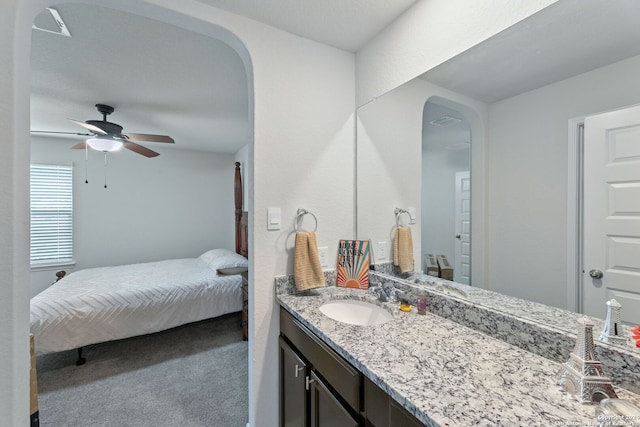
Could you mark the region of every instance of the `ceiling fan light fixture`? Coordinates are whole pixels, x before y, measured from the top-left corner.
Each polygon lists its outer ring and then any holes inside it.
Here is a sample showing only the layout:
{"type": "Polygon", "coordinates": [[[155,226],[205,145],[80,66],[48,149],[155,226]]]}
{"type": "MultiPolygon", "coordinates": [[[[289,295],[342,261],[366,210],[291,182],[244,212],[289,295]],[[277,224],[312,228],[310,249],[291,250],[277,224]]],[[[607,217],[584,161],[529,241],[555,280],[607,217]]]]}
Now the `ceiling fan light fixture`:
{"type": "Polygon", "coordinates": [[[109,138],[89,138],[86,142],[91,148],[98,151],[107,152],[112,152],[121,149],[123,145],[123,141],[116,140],[109,138]]]}

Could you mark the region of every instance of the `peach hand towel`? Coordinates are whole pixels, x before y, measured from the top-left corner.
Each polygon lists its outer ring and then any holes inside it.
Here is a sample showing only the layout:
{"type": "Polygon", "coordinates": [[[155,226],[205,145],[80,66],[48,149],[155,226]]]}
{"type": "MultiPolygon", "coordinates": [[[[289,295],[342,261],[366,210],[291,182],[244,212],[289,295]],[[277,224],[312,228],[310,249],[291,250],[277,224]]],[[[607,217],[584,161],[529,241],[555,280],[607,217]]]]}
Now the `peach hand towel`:
{"type": "Polygon", "coordinates": [[[314,232],[296,232],[294,255],[294,277],[296,288],[300,291],[326,286],[323,272],[321,266],[318,253],[316,236],[314,232]]]}
{"type": "Polygon", "coordinates": [[[400,273],[413,272],[414,268],[413,247],[412,236],[410,227],[406,226],[404,227],[397,227],[395,232],[394,241],[394,265],[398,266],[400,270],[400,273]]]}

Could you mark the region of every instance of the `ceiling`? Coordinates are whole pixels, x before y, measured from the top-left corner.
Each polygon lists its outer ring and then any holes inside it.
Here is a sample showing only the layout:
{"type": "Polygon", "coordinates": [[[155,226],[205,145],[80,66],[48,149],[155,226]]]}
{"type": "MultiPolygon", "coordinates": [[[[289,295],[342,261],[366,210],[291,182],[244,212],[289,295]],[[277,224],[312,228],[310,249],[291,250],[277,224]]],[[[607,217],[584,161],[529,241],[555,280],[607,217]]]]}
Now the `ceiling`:
{"type": "MultiPolygon", "coordinates": [[[[249,142],[248,89],[244,66],[236,52],[222,42],[157,21],[99,6],[65,2],[56,7],[70,32],[71,38],[34,29],[32,40],[32,77],[31,114],[32,130],[67,132],[85,132],[82,128],[67,120],[102,119],[93,106],[97,103],[112,105],[117,110],[107,119],[123,126],[124,132],[166,134],[176,139],[176,148],[233,153],[249,142]]],[[[562,0],[424,74],[422,78],[454,91],[488,103],[513,96],[640,53],[640,2],[636,0],[605,2],[601,0],[562,0]]],[[[239,14],[297,35],[354,52],[414,4],[416,0],[199,0],[205,4],[239,14]]],[[[46,10],[35,21],[39,27],[58,30],[51,16],[46,10]]],[[[57,138],[83,139],[66,135],[57,138]]]]}
{"type": "MultiPolygon", "coordinates": [[[[38,131],[69,132],[86,132],[68,120],[98,120],[102,118],[93,105],[99,103],[114,106],[116,111],[107,119],[124,127],[123,132],[165,134],[175,138],[177,148],[233,153],[249,142],[248,87],[243,63],[235,51],[222,42],[157,21],[99,6],[76,3],[67,3],[54,6],[72,37],[67,37],[46,31],[33,30],[32,43],[31,128],[38,131]]],[[[277,27],[294,34],[346,50],[355,51],[412,5],[416,0],[202,0],[201,2],[277,27]]],[[[45,10],[35,19],[35,25],[46,30],[59,31],[51,14],[45,10]]],[[[50,138],[83,139],[79,136],[46,134],[50,138]]],[[[144,143],[154,150],[154,143],[144,143]]],[[[42,134],[31,134],[36,139],[42,134]]]]}
{"type": "Polygon", "coordinates": [[[355,52],[373,37],[413,5],[418,0],[269,0],[199,0],[200,2],[235,13],[303,37],[345,50],[355,52]]]}
{"type": "Polygon", "coordinates": [[[599,0],[561,0],[439,66],[425,73],[421,77],[440,86],[484,102],[489,103],[504,99],[640,54],[640,0],[617,0],[610,2],[599,0]]]}
{"type": "Polygon", "coordinates": [[[437,152],[444,153],[451,151],[467,150],[470,155],[471,130],[469,122],[457,111],[446,106],[436,103],[438,101],[428,100],[423,111],[423,129],[422,148],[423,152],[429,152],[433,153],[437,152]]]}

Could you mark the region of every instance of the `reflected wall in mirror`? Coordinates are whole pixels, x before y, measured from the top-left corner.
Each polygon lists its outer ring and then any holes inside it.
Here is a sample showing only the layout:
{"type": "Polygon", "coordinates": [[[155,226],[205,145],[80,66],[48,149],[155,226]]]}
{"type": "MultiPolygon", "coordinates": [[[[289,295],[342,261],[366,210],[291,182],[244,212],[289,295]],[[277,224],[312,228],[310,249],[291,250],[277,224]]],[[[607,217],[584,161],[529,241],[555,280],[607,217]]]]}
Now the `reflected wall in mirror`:
{"type": "MultiPolygon", "coordinates": [[[[471,138],[471,276],[473,285],[512,296],[574,311],[582,311],[581,286],[599,286],[593,280],[582,278],[579,252],[584,249],[579,238],[578,159],[574,151],[577,141],[569,139],[584,117],[640,103],[640,28],[634,21],[640,14],[640,3],[627,0],[609,3],[588,0],[558,2],[451,60],[358,109],[357,208],[358,239],[371,239],[377,256],[380,242],[390,242],[394,225],[393,208],[418,206],[417,221],[413,228],[415,266],[420,270],[425,249],[434,251],[420,238],[429,211],[423,206],[430,200],[422,200],[422,142],[425,106],[430,102],[453,109],[468,121],[471,138]]],[[[603,302],[587,314],[603,318],[607,309],[603,302]]],[[[384,257],[376,256],[376,263],[387,262],[392,255],[388,250],[384,257]]],[[[603,247],[607,242],[602,238],[594,244],[603,247]]],[[[640,280],[631,284],[640,291],[640,280]]]]}
{"type": "MultiPolygon", "coordinates": [[[[465,284],[471,284],[470,257],[471,253],[470,246],[471,233],[470,224],[470,201],[471,195],[470,164],[471,126],[462,113],[438,103],[438,98],[432,97],[425,104],[422,127],[422,174],[420,180],[422,185],[421,196],[421,254],[446,255],[454,268],[454,281],[465,284]]],[[[421,256],[421,270],[425,272],[425,256],[421,256]]]]}
{"type": "Polygon", "coordinates": [[[416,224],[412,225],[414,264],[417,270],[422,270],[425,253],[445,254],[453,261],[455,252],[455,173],[470,169],[473,197],[470,217],[475,218],[469,231],[473,237],[467,250],[475,255],[467,276],[472,276],[474,285],[482,287],[484,272],[484,252],[479,244],[483,241],[482,221],[474,221],[482,217],[484,186],[484,160],[485,123],[487,119],[487,104],[448,90],[421,79],[414,79],[380,98],[358,109],[357,150],[357,229],[359,239],[370,239],[375,249],[375,263],[389,262],[392,258],[391,243],[395,226],[394,209],[416,207],[416,224]],[[442,118],[445,112],[460,119],[459,123],[447,130],[436,131],[428,122],[442,118]],[[383,244],[386,249],[382,254],[380,249],[383,244]],[[423,162],[432,166],[423,168],[423,162]]]}

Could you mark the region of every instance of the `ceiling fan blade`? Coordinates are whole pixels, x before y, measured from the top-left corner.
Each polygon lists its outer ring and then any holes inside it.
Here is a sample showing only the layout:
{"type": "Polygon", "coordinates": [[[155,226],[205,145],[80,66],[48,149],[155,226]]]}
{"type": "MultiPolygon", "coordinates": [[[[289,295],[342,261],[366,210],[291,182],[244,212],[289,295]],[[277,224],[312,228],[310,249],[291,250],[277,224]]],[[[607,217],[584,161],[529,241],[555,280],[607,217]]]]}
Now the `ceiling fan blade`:
{"type": "Polygon", "coordinates": [[[124,136],[130,140],[137,141],[151,142],[170,143],[176,142],[171,137],[164,135],[144,134],[128,133],[124,136]]]}
{"type": "Polygon", "coordinates": [[[97,134],[105,135],[109,134],[106,132],[102,129],[94,125],[79,121],[71,119],[67,119],[70,121],[91,131],[97,134]]]}
{"type": "Polygon", "coordinates": [[[71,149],[85,149],[89,146],[88,145],[86,142],[87,141],[83,141],[71,147],[71,149]]]}
{"type": "Polygon", "coordinates": [[[124,147],[130,150],[147,157],[152,158],[150,157],[155,157],[159,155],[160,154],[156,152],[140,145],[132,142],[130,141],[124,141],[123,143],[124,147]]]}
{"type": "Polygon", "coordinates": [[[86,136],[90,136],[93,134],[75,132],[71,132],[53,131],[43,131],[31,130],[30,133],[35,134],[33,133],[39,134],[37,133],[52,134],[64,134],[69,135],[86,136]]]}

